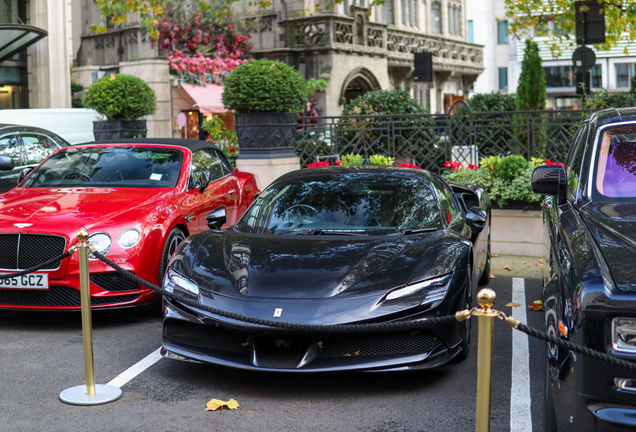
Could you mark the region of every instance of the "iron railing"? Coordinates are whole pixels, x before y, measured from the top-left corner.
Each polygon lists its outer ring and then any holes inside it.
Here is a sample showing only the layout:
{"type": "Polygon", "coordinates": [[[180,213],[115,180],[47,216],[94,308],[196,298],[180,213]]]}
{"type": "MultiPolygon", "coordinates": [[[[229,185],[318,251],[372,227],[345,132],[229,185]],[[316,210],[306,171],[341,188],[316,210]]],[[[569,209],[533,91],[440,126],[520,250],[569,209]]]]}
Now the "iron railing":
{"type": "Polygon", "coordinates": [[[319,160],[355,152],[366,157],[376,154],[381,154],[396,158],[397,162],[409,162],[438,173],[443,169],[444,161],[455,161],[478,164],[479,158],[492,155],[522,154],[526,158],[541,157],[564,163],[572,137],[582,121],[594,110],[561,110],[494,112],[474,112],[462,101],[458,101],[447,114],[380,115],[324,117],[300,117],[296,135],[296,151],[303,166],[319,160]]]}

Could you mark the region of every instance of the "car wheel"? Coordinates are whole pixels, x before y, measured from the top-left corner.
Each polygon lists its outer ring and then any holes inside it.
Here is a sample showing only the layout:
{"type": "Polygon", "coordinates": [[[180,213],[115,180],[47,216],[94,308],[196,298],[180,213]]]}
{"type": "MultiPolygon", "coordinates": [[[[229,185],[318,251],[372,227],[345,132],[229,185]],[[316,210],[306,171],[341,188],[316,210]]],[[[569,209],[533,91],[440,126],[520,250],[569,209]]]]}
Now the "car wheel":
{"type": "Polygon", "coordinates": [[[490,279],[491,269],[491,261],[490,238],[490,231],[488,234],[488,241],[487,260],[481,277],[480,278],[478,282],[480,286],[489,283],[490,279]]]}
{"type": "Polygon", "coordinates": [[[550,373],[549,366],[548,357],[546,354],[545,386],[544,387],[544,432],[558,432],[556,421],[556,417],[553,397],[552,392],[550,386],[550,373]]]}
{"type": "MultiPolygon", "coordinates": [[[[468,319],[460,323],[460,330],[462,341],[460,345],[462,350],[457,356],[458,360],[463,360],[467,358],[469,354],[470,350],[470,344],[472,323],[472,319],[468,319]]],[[[467,279],[468,289],[466,295],[466,299],[465,308],[470,310],[472,307],[472,268],[469,266],[467,271],[468,275],[468,281],[467,279]]]]}
{"type": "Polygon", "coordinates": [[[161,259],[158,277],[159,282],[159,286],[162,286],[164,274],[165,274],[169,261],[173,253],[175,252],[179,245],[186,237],[185,233],[179,228],[174,228],[170,233],[165,243],[161,259]]]}

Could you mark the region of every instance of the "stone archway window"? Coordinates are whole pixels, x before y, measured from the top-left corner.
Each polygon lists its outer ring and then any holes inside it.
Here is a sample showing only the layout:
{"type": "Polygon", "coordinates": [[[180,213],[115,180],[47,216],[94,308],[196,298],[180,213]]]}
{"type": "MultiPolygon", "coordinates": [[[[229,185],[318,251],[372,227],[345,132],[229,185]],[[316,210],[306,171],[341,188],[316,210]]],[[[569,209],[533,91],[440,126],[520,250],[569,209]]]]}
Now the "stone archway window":
{"type": "Polygon", "coordinates": [[[365,93],[381,89],[379,83],[371,71],[361,68],[363,69],[357,69],[350,73],[344,81],[344,84],[341,91],[341,96],[338,104],[343,105],[350,102],[359,96],[365,93]]]}

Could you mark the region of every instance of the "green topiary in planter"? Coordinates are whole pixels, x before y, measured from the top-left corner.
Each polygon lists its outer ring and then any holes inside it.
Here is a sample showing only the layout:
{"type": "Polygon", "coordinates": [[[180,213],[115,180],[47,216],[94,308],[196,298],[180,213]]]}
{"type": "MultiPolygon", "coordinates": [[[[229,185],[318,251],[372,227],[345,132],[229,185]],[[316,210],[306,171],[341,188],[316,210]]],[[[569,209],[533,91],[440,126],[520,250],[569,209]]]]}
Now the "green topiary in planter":
{"type": "Polygon", "coordinates": [[[134,138],[146,136],[146,121],[136,119],[156,113],[156,97],[155,93],[146,82],[136,76],[124,74],[112,74],[98,80],[90,86],[82,101],[85,107],[91,108],[107,118],[107,120],[94,122],[94,134],[96,140],[103,139],[134,138]]]}
{"type": "Polygon", "coordinates": [[[239,158],[243,159],[260,158],[296,157],[294,147],[298,113],[304,110],[307,103],[307,83],[299,72],[293,67],[279,61],[262,60],[248,61],[238,66],[225,80],[222,98],[225,107],[235,112],[235,125],[241,152],[239,158]]]}

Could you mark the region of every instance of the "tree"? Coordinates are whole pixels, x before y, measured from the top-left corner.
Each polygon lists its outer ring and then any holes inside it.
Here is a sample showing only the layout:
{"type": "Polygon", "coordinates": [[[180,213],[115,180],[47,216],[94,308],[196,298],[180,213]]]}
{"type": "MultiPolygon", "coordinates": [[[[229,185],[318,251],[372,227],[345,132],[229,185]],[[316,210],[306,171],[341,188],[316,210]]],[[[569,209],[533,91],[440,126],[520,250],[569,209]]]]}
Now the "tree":
{"type": "Polygon", "coordinates": [[[545,72],[542,66],[537,43],[532,40],[527,40],[524,56],[522,63],[522,69],[517,90],[517,95],[516,102],[518,110],[540,110],[545,109],[547,95],[546,88],[545,72]]]}
{"type": "MultiPolygon", "coordinates": [[[[575,0],[505,0],[506,16],[509,22],[509,30],[515,37],[520,38],[533,35],[535,28],[539,36],[549,36],[548,44],[554,56],[558,57],[561,53],[562,43],[569,41],[572,47],[575,43],[575,0]],[[547,26],[549,21],[554,21],[554,26],[547,26]]],[[[636,39],[636,0],[615,0],[604,3],[604,0],[597,1],[604,4],[606,31],[606,43],[595,47],[602,50],[607,50],[623,41],[631,42],[636,39]]]]}

